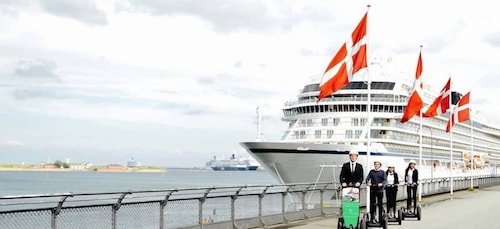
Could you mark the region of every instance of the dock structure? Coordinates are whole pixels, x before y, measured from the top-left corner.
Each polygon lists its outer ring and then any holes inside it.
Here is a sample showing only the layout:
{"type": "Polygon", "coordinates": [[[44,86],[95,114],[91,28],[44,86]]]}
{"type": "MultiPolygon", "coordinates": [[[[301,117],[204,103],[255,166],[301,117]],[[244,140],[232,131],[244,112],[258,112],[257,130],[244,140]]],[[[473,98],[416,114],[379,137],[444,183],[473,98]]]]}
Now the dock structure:
{"type": "MultiPolygon", "coordinates": [[[[16,229],[21,228],[110,228],[114,229],[143,228],[260,228],[282,228],[295,227],[309,228],[336,227],[340,205],[338,183],[309,183],[305,184],[255,185],[158,190],[152,190],[100,193],[63,193],[48,195],[0,196],[0,228],[16,229]]],[[[446,210],[438,210],[434,217],[446,217],[452,208],[461,209],[460,205],[473,204],[480,206],[477,202],[458,203],[467,194],[473,199],[494,204],[500,200],[498,192],[492,192],[486,200],[482,196],[488,194],[487,190],[500,190],[500,176],[473,177],[473,189],[470,189],[471,177],[457,177],[453,179],[421,180],[422,191],[423,219],[424,228],[432,228],[425,224],[426,217],[430,217],[429,210],[436,203],[451,199],[459,206],[440,205],[446,210]],[[450,187],[454,187],[455,191],[451,196],[450,187]]],[[[406,200],[404,186],[398,190],[398,200],[406,200]]],[[[475,214],[465,211],[463,218],[475,214]]],[[[441,228],[450,228],[441,223],[441,228]]],[[[360,196],[367,190],[362,188],[360,196]]],[[[455,209],[452,217],[457,217],[455,209]]],[[[403,224],[411,225],[404,220],[403,224]]]]}
{"type": "MultiPolygon", "coordinates": [[[[419,203],[422,207],[422,216],[421,220],[411,219],[403,220],[402,225],[394,224],[389,224],[389,228],[419,229],[423,228],[430,229],[455,228],[496,228],[492,225],[497,225],[498,210],[498,204],[500,201],[500,185],[496,185],[472,190],[463,190],[455,192],[452,197],[447,193],[423,197],[419,203]]],[[[276,225],[266,228],[272,228],[315,229],[332,228],[336,226],[338,217],[334,216],[311,219],[304,221],[298,221],[284,225],[276,225]]],[[[406,203],[400,202],[397,206],[404,206],[406,203]]],[[[364,208],[360,211],[364,212],[364,208]]]]}

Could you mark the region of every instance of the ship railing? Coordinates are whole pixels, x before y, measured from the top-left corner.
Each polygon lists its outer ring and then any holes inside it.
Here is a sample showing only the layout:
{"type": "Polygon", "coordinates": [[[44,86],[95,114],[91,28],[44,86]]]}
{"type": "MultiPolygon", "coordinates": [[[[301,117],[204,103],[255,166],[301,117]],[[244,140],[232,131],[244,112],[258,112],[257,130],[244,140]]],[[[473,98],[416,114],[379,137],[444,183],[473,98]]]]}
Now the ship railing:
{"type": "MultiPolygon", "coordinates": [[[[178,189],[125,191],[121,192],[69,193],[5,196],[0,196],[0,228],[114,228],[254,228],[259,228],[275,225],[285,225],[292,222],[316,217],[335,216],[339,211],[340,203],[338,183],[330,182],[323,183],[311,183],[277,184],[207,187],[178,189]]],[[[452,182],[454,190],[470,189],[472,179],[472,186],[476,188],[494,185],[500,185],[500,176],[478,176],[474,177],[455,177],[452,182]]],[[[449,192],[451,187],[451,180],[447,178],[420,180],[422,187],[422,196],[449,192]]],[[[406,199],[406,192],[404,188],[398,188],[398,200],[406,199]]],[[[366,189],[363,185],[360,191],[361,204],[364,205],[366,189]]]]}
{"type": "MultiPolygon", "coordinates": [[[[365,102],[367,101],[367,97],[356,97],[352,96],[354,97],[329,97],[322,99],[322,102],[353,102],[365,102]]],[[[403,97],[400,97],[396,96],[392,98],[384,97],[371,97],[370,101],[375,102],[380,102],[401,103],[406,103],[407,99],[403,97]]],[[[317,103],[317,99],[302,99],[304,100],[294,101],[288,101],[284,103],[285,107],[290,106],[298,105],[301,104],[312,103],[316,104],[317,103]]]]}

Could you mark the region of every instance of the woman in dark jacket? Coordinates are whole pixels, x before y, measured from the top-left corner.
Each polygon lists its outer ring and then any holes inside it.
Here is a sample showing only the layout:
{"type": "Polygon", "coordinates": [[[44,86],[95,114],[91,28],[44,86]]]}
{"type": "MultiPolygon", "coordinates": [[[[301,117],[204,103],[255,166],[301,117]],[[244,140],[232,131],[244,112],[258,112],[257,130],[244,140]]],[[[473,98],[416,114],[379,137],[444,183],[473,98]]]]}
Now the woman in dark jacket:
{"type": "Polygon", "coordinates": [[[388,168],[386,172],[386,198],[387,210],[391,218],[396,215],[396,197],[398,189],[399,184],[399,180],[398,175],[395,171],[395,167],[392,165],[388,165],[388,168]]]}
{"type": "Polygon", "coordinates": [[[414,212],[414,209],[416,206],[416,194],[418,182],[418,170],[414,167],[416,166],[416,162],[415,160],[411,160],[408,166],[405,170],[405,180],[407,187],[407,208],[410,212],[414,212]],[[411,206],[412,202],[413,200],[413,206],[412,204],[411,206]]]}

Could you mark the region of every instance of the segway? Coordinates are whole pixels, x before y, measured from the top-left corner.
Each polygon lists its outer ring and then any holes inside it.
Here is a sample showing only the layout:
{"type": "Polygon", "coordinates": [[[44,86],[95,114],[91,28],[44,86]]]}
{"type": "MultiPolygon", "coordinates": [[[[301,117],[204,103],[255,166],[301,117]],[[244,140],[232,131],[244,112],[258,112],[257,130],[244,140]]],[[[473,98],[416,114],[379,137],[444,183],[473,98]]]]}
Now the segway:
{"type": "MultiPolygon", "coordinates": [[[[381,215],[383,217],[374,223],[372,218],[371,220],[370,214],[369,212],[365,213],[362,220],[365,222],[365,226],[363,229],[374,227],[382,227],[383,229],[387,229],[388,223],[388,218],[385,210],[382,206],[383,211],[381,215]]],[[[376,210],[375,211],[375,215],[379,215],[377,211],[378,211],[378,207],[376,206],[375,205],[376,210]]],[[[371,203],[366,203],[369,204],[371,203]]]]}
{"type": "MultiPolygon", "coordinates": [[[[394,222],[399,224],[400,225],[402,224],[403,214],[401,209],[394,209],[397,211],[393,211],[392,207],[391,209],[388,209],[387,220],[389,222],[394,222]]],[[[386,185],[386,187],[391,188],[395,187],[395,185],[393,184],[391,185],[386,185]]]]}
{"type": "MultiPolygon", "coordinates": [[[[405,220],[405,218],[417,218],[417,220],[421,220],[421,206],[419,205],[417,206],[410,206],[410,209],[404,208],[406,207],[401,207],[402,216],[402,220],[405,220]]],[[[416,186],[416,184],[408,184],[408,186],[413,187],[411,186],[416,186]]]]}
{"type": "Polygon", "coordinates": [[[359,197],[359,187],[355,187],[351,184],[345,188],[339,187],[341,194],[341,207],[340,209],[341,215],[338,220],[338,224],[337,229],[363,229],[365,228],[363,220],[360,220],[360,211],[359,204],[360,206],[359,197]]]}

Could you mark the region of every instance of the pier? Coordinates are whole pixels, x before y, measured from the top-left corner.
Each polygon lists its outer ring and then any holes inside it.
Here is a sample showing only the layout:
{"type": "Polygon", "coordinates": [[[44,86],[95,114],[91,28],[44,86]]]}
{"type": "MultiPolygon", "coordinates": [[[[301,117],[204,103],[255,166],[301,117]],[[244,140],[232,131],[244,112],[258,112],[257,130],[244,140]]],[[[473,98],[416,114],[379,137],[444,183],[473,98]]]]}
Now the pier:
{"type": "MultiPolygon", "coordinates": [[[[420,221],[413,218],[403,220],[402,225],[398,225],[394,223],[389,223],[388,228],[420,229],[421,228],[431,229],[454,228],[497,228],[492,225],[498,225],[498,203],[500,203],[500,185],[492,186],[470,190],[463,190],[456,192],[452,196],[448,193],[439,194],[425,197],[419,203],[422,207],[422,217],[420,221]]],[[[313,219],[306,221],[299,221],[285,225],[276,225],[270,228],[316,229],[329,228],[334,228],[337,224],[338,217],[328,217],[313,219]]],[[[407,205],[403,201],[398,203],[398,207],[407,205]]],[[[362,208],[361,213],[366,212],[362,208]]]]}
{"type": "MultiPolygon", "coordinates": [[[[337,183],[310,183],[304,184],[264,185],[219,187],[211,187],[180,189],[135,191],[100,193],[65,193],[46,195],[0,196],[0,228],[12,229],[23,228],[45,228],[49,229],[64,228],[109,228],[113,229],[144,228],[229,228],[325,228],[336,227],[340,204],[337,183]]],[[[409,219],[404,221],[402,227],[409,228],[413,225],[420,228],[449,228],[449,225],[477,225],[475,221],[483,218],[476,216],[485,213],[484,223],[491,223],[495,216],[488,215],[496,213],[494,206],[500,199],[500,176],[485,176],[472,179],[473,191],[468,191],[471,184],[471,177],[455,177],[452,184],[449,179],[421,180],[422,199],[419,203],[423,206],[422,220],[409,219]],[[450,197],[450,187],[454,187],[455,193],[450,197]]],[[[405,200],[405,188],[401,187],[398,192],[398,200],[405,200]]],[[[365,189],[361,189],[361,201],[366,195],[365,189]]]]}

